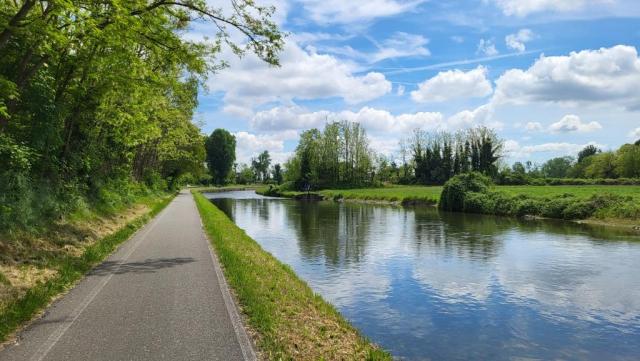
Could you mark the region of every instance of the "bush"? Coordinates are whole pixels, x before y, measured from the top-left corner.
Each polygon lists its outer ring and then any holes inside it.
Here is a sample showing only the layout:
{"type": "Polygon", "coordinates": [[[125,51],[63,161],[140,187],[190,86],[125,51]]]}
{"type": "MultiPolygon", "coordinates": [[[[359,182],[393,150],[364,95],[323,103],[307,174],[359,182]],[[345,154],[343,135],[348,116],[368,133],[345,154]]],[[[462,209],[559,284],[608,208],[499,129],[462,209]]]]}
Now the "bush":
{"type": "Polygon", "coordinates": [[[439,205],[440,209],[450,211],[461,211],[465,210],[465,197],[470,193],[486,193],[492,185],[491,179],[477,172],[456,175],[446,182],[441,193],[439,205]]]}

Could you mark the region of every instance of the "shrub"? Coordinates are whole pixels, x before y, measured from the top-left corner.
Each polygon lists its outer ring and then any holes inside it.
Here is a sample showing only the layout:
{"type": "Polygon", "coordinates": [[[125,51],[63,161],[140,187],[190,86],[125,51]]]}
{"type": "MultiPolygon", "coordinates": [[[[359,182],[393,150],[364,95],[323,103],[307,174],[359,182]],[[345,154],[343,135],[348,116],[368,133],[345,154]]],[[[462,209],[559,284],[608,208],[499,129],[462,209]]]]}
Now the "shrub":
{"type": "Polygon", "coordinates": [[[478,193],[486,193],[492,185],[491,179],[477,172],[470,173],[457,175],[446,182],[441,193],[439,205],[440,209],[450,211],[461,211],[465,210],[465,198],[469,192],[478,193]]]}

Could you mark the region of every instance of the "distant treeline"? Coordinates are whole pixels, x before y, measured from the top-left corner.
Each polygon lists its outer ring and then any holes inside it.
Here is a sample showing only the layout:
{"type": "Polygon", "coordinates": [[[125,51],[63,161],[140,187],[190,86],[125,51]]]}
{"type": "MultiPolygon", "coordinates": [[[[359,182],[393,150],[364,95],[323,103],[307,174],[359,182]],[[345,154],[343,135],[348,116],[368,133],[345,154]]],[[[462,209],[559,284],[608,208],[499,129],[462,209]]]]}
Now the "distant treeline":
{"type": "Polygon", "coordinates": [[[578,153],[577,158],[568,156],[553,158],[540,165],[534,165],[530,162],[523,163],[517,162],[510,167],[504,167],[494,179],[497,183],[517,185],[522,184],[549,184],[554,185],[561,184],[574,185],[587,184],[637,184],[640,177],[640,140],[632,144],[625,144],[615,151],[604,152],[592,145],[588,145],[578,153]]]}

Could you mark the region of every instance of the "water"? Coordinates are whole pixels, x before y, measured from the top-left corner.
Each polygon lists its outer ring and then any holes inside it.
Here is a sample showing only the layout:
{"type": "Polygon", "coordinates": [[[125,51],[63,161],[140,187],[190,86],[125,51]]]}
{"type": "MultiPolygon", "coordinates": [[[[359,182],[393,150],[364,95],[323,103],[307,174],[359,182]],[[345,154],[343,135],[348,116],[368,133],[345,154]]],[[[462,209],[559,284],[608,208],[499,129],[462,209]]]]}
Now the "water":
{"type": "Polygon", "coordinates": [[[567,222],[525,221],[497,217],[444,213],[428,207],[414,208],[328,202],[308,202],[260,197],[252,192],[227,192],[207,196],[266,250],[295,270],[313,289],[338,308],[343,315],[365,335],[402,360],[640,360],[640,242],[637,238],[611,229],[587,227],[567,222]]]}

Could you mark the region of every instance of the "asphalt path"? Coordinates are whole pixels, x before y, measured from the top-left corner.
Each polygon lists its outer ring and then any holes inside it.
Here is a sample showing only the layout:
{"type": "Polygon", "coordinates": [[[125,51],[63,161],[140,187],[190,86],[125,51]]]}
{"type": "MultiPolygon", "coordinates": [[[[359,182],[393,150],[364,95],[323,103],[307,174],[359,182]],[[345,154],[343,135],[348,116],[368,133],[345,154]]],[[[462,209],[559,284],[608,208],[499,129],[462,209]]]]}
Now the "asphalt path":
{"type": "Polygon", "coordinates": [[[96,268],[71,291],[48,308],[44,315],[19,334],[16,343],[8,345],[0,353],[1,360],[255,360],[255,355],[241,322],[216,258],[203,232],[199,215],[191,194],[183,191],[154,219],[141,229],[102,264],[96,268]]]}

